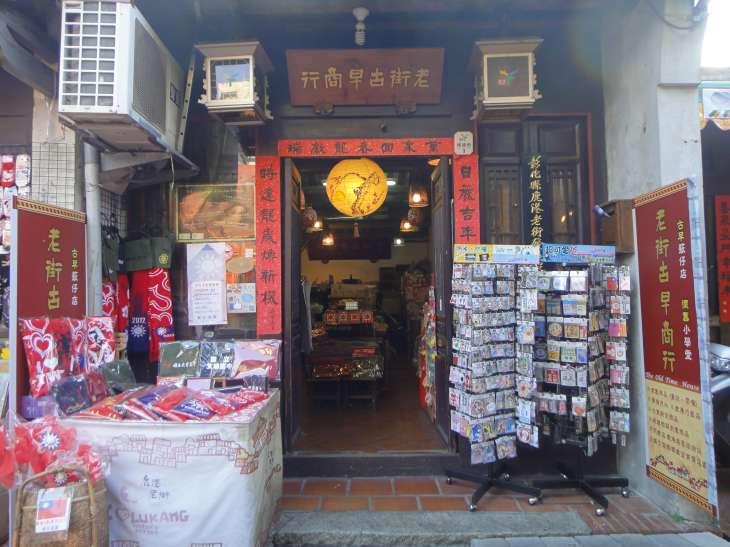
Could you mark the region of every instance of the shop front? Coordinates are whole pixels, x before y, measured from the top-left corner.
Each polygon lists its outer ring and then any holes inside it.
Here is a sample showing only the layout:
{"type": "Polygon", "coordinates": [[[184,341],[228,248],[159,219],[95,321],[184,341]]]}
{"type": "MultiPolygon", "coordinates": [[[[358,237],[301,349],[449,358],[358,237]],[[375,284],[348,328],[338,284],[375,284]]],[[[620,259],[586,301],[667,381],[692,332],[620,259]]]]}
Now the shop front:
{"type": "MultiPolygon", "coordinates": [[[[208,71],[194,80],[192,95],[200,94],[204,105],[191,108],[185,153],[202,169],[197,179],[177,183],[174,192],[129,188],[130,225],[172,226],[177,242],[171,273],[176,335],[182,338],[282,338],[282,412],[286,474],[293,476],[435,473],[465,457],[451,428],[448,366],[452,359],[452,244],[461,243],[524,244],[534,241],[535,227],[531,222],[530,161],[539,155],[545,177],[539,225],[543,242],[586,243],[598,241],[589,205],[604,200],[602,88],[593,71],[598,64],[599,44],[592,38],[589,13],[576,10],[560,21],[545,22],[528,10],[515,18],[511,38],[490,39],[497,30],[483,13],[470,23],[461,12],[442,7],[417,22],[395,13],[374,11],[366,20],[368,48],[353,45],[355,19],[350,12],[324,12],[314,27],[273,7],[249,15],[257,41],[232,43],[241,34],[229,29],[198,29],[198,63],[208,71]],[[228,306],[226,322],[191,325],[190,270],[185,258],[189,243],[224,242],[234,253],[225,279],[230,297],[233,285],[255,294],[255,306],[235,310],[228,306]],[[243,116],[215,101],[238,94],[235,81],[235,58],[251,53],[254,107],[243,116]],[[345,188],[351,175],[372,184],[373,194],[358,190],[370,209],[332,190],[340,173],[345,188]],[[488,55],[503,55],[505,73],[485,68],[488,55]],[[196,211],[196,200],[202,195],[214,196],[196,211]],[[239,272],[238,246],[249,269],[239,272]],[[285,38],[277,31],[283,23],[290,29],[285,38]]],[[[167,31],[159,6],[140,4],[142,10],[174,52],[192,45],[167,31]]]]}

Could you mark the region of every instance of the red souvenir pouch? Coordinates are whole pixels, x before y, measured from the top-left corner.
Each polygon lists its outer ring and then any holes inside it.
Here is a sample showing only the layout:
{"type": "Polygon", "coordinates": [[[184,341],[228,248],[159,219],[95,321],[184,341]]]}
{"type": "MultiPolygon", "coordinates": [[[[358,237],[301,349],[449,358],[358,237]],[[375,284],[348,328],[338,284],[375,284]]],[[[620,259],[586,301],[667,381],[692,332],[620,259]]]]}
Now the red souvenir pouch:
{"type": "MultiPolygon", "coordinates": [[[[179,421],[177,417],[170,414],[173,409],[183,401],[194,394],[193,390],[183,387],[178,387],[173,391],[172,391],[151,405],[152,410],[163,418],[175,421],[179,421]]],[[[162,384],[165,385],[175,385],[173,384],[162,384]]]]}
{"type": "Polygon", "coordinates": [[[209,390],[205,390],[198,393],[204,403],[210,408],[219,416],[225,416],[241,409],[245,407],[245,403],[240,399],[220,392],[209,390]]]}
{"type": "Polygon", "coordinates": [[[152,410],[152,405],[157,402],[177,388],[173,385],[164,385],[162,386],[150,386],[141,390],[125,400],[118,406],[134,419],[138,419],[146,421],[159,421],[160,417],[152,410]]]}
{"type": "Polygon", "coordinates": [[[245,389],[241,389],[237,391],[230,394],[229,396],[241,402],[243,406],[242,408],[245,408],[259,402],[266,400],[269,396],[265,393],[245,389]]]}
{"type": "Polygon", "coordinates": [[[50,319],[46,317],[37,317],[39,318],[19,319],[20,332],[22,337],[29,373],[30,389],[32,397],[39,397],[50,394],[51,387],[65,376],[65,370],[59,365],[57,345],[50,326],[50,319]]]}

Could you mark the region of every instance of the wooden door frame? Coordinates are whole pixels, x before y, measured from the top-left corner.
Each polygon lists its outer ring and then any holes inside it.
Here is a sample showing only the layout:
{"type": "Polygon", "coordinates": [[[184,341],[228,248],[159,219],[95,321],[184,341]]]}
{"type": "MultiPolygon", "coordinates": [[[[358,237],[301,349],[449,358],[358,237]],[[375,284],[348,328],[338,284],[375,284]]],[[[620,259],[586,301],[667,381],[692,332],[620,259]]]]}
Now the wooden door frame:
{"type": "MultiPolygon", "coordinates": [[[[456,163],[457,158],[463,159],[465,157],[454,155],[453,138],[436,137],[432,138],[379,138],[317,139],[289,139],[279,140],[277,146],[279,159],[310,159],[366,157],[376,158],[387,157],[411,157],[434,158],[451,157],[452,168],[456,163]]],[[[452,243],[478,243],[480,230],[476,229],[476,241],[459,240],[458,233],[454,233],[454,214],[456,194],[453,190],[458,181],[462,184],[470,187],[477,204],[480,203],[478,194],[479,190],[478,161],[473,161],[477,172],[473,173],[470,181],[462,180],[453,172],[450,180],[452,201],[449,205],[449,217],[452,228],[452,243]]],[[[446,316],[451,318],[450,303],[446,302],[446,316]]],[[[287,373],[291,363],[283,363],[284,372],[287,373]]],[[[453,452],[456,448],[453,442],[449,442],[449,449],[453,452]]],[[[284,261],[291,260],[292,256],[285,256],[284,261]]],[[[283,226],[283,231],[287,230],[289,226],[283,226]]],[[[478,224],[478,205],[476,211],[478,224]]],[[[284,283],[289,283],[289,279],[285,279],[284,283]]],[[[445,366],[451,366],[446,361],[445,366]]]]}

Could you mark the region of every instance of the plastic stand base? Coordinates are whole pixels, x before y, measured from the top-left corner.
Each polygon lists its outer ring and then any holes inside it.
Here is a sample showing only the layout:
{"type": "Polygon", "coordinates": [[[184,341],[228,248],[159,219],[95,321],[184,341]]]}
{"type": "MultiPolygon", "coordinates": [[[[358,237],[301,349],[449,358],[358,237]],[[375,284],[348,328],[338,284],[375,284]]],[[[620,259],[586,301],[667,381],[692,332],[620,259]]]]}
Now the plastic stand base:
{"type": "Polygon", "coordinates": [[[571,470],[564,464],[558,463],[556,467],[562,476],[560,479],[546,479],[534,480],[532,484],[538,488],[547,490],[558,489],[580,489],[588,496],[598,504],[596,511],[596,516],[603,516],[609,505],[608,499],[595,489],[600,488],[608,488],[612,487],[621,488],[621,495],[628,498],[629,492],[628,490],[629,482],[627,478],[619,476],[590,476],[584,475],[583,471],[582,458],[579,458],[579,463],[577,467],[577,471],[571,470]]]}
{"type": "Polygon", "coordinates": [[[513,482],[509,474],[504,472],[504,465],[493,467],[487,475],[465,470],[456,470],[448,469],[444,471],[447,478],[447,483],[451,484],[453,479],[459,479],[479,485],[472,496],[469,508],[470,513],[476,511],[478,503],[481,499],[491,488],[496,487],[530,496],[528,501],[530,505],[534,505],[540,501],[542,494],[539,488],[520,482],[513,482]]]}

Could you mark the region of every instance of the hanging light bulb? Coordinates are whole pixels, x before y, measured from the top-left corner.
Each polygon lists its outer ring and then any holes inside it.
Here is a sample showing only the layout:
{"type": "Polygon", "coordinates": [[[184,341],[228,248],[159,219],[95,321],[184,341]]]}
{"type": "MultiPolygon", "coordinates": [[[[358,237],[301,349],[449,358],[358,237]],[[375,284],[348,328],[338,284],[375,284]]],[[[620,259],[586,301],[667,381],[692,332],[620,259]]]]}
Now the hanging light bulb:
{"type": "Polygon", "coordinates": [[[330,232],[322,238],[322,245],[325,246],[334,246],[334,238],[332,232],[330,232]]]}
{"type": "Polygon", "coordinates": [[[361,47],[365,45],[366,41],[366,32],[365,20],[369,14],[369,9],[362,7],[357,7],[353,9],[353,14],[357,21],[355,27],[355,44],[361,47]]]}
{"type": "Polygon", "coordinates": [[[360,238],[360,234],[359,225],[356,221],[354,224],[353,235],[355,239],[360,238]]]}
{"type": "Polygon", "coordinates": [[[323,230],[323,224],[321,220],[317,219],[309,230],[311,232],[319,232],[323,230]]]}
{"type": "Polygon", "coordinates": [[[429,204],[427,191],[424,185],[412,183],[410,187],[408,203],[410,207],[427,207],[429,204]]]}
{"type": "Polygon", "coordinates": [[[396,237],[395,239],[394,237],[393,246],[396,247],[400,247],[404,246],[404,241],[402,238],[396,237]]]}
{"type": "Polygon", "coordinates": [[[414,225],[406,218],[405,218],[401,220],[400,225],[400,231],[406,233],[410,232],[414,232],[418,230],[418,227],[414,225]]]}

